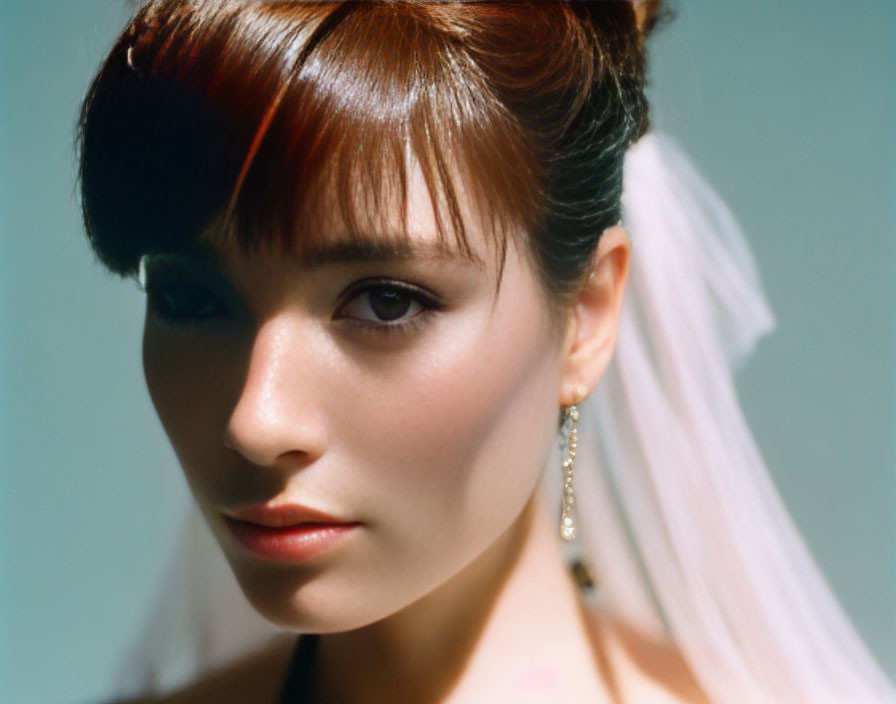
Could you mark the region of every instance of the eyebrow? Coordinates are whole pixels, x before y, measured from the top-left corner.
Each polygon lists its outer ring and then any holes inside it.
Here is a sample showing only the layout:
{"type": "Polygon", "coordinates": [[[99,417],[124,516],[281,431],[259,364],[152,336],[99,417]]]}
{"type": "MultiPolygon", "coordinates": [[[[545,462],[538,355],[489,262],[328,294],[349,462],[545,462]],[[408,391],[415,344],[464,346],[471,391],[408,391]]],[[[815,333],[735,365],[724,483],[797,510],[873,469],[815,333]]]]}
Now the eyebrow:
{"type": "Polygon", "coordinates": [[[309,268],[320,268],[352,263],[419,260],[450,261],[460,260],[482,266],[482,260],[471,252],[464,252],[440,242],[416,242],[403,238],[372,238],[364,240],[349,240],[310,246],[301,249],[297,256],[300,265],[309,268]]]}
{"type": "MultiPolygon", "coordinates": [[[[347,239],[330,242],[314,243],[299,247],[293,252],[283,255],[293,260],[297,268],[314,269],[369,262],[387,262],[419,260],[450,263],[459,262],[469,263],[481,268],[485,268],[485,262],[473,252],[463,250],[439,241],[413,241],[403,236],[381,236],[365,239],[347,239]]],[[[183,244],[167,253],[188,258],[196,263],[223,269],[227,267],[225,255],[212,244],[201,240],[195,240],[183,244]]]]}

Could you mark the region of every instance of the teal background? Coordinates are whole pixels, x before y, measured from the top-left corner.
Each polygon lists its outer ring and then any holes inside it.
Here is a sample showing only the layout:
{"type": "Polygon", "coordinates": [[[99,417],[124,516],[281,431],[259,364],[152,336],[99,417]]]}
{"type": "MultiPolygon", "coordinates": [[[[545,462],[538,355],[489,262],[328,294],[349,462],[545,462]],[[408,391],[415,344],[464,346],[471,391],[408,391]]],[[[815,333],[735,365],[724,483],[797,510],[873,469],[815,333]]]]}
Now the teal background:
{"type": "MultiPolygon", "coordinates": [[[[885,668],[896,678],[896,240],[896,86],[896,4],[887,0],[784,0],[780,2],[693,0],[678,3],[678,18],[653,41],[654,124],[676,136],[727,200],[749,234],[779,325],[737,380],[745,412],[783,496],[850,616],[885,668]]],[[[134,287],[105,273],[93,260],[81,232],[74,193],[72,141],[76,108],[91,75],[125,19],[121,0],[0,0],[0,637],[0,702],[52,704],[101,701],[119,654],[137,627],[176,531],[167,519],[186,499],[183,481],[144,391],[140,361],[141,297],[134,287]]]]}

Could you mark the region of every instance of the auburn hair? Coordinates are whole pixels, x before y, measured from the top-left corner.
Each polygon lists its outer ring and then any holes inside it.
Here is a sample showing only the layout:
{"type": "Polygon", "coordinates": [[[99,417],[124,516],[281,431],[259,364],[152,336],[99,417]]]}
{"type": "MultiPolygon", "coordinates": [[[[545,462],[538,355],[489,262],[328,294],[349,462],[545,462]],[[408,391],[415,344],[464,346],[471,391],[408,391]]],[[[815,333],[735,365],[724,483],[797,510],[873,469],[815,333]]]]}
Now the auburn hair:
{"type": "Polygon", "coordinates": [[[371,238],[386,221],[387,203],[407,204],[409,155],[418,163],[432,200],[440,237],[470,252],[459,192],[472,192],[502,254],[510,232],[521,234],[551,301],[565,301],[576,290],[603,230],[620,219],[623,153],[647,129],[644,38],[655,17],[657,2],[635,6],[627,0],[581,1],[422,2],[399,0],[304,2],[293,0],[151,0],[139,10],[110,52],[83,101],[78,132],[81,198],[86,233],[103,264],[121,275],[135,274],[141,254],[180,248],[202,238],[247,251],[266,245],[299,251],[337,221],[343,238],[371,238]]]}

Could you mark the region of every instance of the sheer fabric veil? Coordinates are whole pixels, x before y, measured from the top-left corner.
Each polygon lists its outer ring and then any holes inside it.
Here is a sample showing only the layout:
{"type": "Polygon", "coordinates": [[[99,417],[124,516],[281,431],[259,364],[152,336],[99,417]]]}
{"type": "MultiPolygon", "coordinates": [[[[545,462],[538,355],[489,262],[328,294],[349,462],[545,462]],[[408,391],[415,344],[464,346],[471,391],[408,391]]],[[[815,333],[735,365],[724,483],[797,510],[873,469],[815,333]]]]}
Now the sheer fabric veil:
{"type": "Polygon", "coordinates": [[[582,407],[576,480],[582,540],[603,588],[601,597],[610,609],[657,638],[667,632],[680,647],[703,688],[714,701],[759,703],[896,702],[896,692],[853,628],[826,583],[776,491],[739,406],[732,374],[774,324],[748,245],[728,209],[671,139],[651,132],[628,152],[624,177],[623,207],[633,246],[630,288],[626,295],[614,361],[595,393],[582,407]]]}
{"type": "MultiPolygon", "coordinates": [[[[614,360],[595,393],[582,406],[576,476],[580,545],[598,580],[598,598],[611,612],[649,637],[675,640],[710,699],[727,703],[896,703],[896,690],[875,662],[836,601],[777,494],[739,406],[732,374],[774,324],[749,248],[728,210],[670,138],[650,132],[631,149],[626,160],[623,203],[626,224],[633,242],[631,272],[614,360]]],[[[171,689],[235,657],[277,632],[247,605],[220,551],[194,508],[184,520],[183,536],[139,637],[119,668],[117,695],[130,696],[171,689]]],[[[560,472],[548,466],[544,486],[560,489],[560,472]]]]}

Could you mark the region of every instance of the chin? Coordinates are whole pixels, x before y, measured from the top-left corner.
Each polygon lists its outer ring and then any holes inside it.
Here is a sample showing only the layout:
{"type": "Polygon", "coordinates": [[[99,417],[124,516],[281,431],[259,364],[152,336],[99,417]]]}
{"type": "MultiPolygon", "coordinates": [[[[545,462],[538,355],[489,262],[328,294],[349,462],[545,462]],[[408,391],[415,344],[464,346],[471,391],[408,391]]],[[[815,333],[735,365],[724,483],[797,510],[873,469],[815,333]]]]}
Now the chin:
{"type": "Polygon", "coordinates": [[[279,569],[275,567],[269,570],[242,567],[234,567],[234,573],[245,598],[260,616],[278,628],[298,633],[334,633],[355,630],[380,620],[390,614],[390,608],[384,604],[378,609],[369,591],[360,590],[357,582],[345,588],[334,584],[334,580],[311,570],[301,572],[294,569],[279,569]]]}

